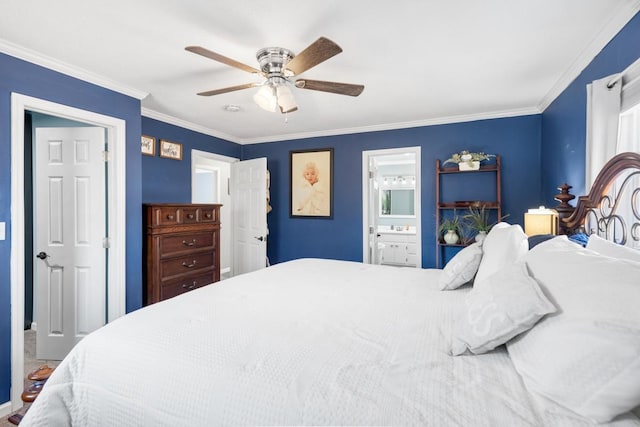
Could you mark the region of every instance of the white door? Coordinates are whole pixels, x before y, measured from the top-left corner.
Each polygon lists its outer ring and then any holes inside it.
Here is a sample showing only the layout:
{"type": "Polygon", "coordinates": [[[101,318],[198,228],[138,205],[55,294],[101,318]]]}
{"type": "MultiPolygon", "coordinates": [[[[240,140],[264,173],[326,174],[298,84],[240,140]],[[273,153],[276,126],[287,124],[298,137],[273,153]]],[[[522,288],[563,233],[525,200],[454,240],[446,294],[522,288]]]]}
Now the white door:
{"type": "Polygon", "coordinates": [[[233,276],[264,268],[267,264],[266,249],[266,241],[268,232],[266,217],[267,213],[266,158],[258,158],[232,164],[231,194],[232,200],[233,232],[233,276]]]}
{"type": "Polygon", "coordinates": [[[369,176],[369,205],[368,209],[369,223],[368,231],[369,239],[369,258],[364,260],[365,263],[378,264],[381,262],[381,252],[379,246],[378,235],[379,189],[378,184],[377,169],[375,165],[375,157],[370,157],[369,176]]]}
{"type": "Polygon", "coordinates": [[[40,255],[34,264],[37,334],[36,358],[48,360],[61,360],[81,338],[106,323],[106,251],[102,245],[106,235],[105,190],[105,164],[102,156],[105,146],[105,130],[100,127],[83,128],[36,128],[36,141],[34,161],[35,179],[34,229],[35,251],[40,255]]]}

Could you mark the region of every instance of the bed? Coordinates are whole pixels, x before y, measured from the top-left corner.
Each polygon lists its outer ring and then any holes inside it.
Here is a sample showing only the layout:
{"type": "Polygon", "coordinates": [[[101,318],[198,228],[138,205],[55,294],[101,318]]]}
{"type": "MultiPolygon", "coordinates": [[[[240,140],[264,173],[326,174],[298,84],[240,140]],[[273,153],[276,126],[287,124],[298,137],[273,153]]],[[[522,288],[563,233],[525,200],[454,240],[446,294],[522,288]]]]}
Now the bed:
{"type": "MultiPolygon", "coordinates": [[[[403,268],[324,259],[298,259],[204,287],[126,315],[84,338],[60,363],[20,425],[137,426],[294,425],[573,426],[597,425],[640,426],[640,420],[630,411],[640,403],[640,299],[640,251],[612,243],[600,238],[600,251],[576,245],[565,236],[554,237],[530,249],[520,226],[502,223],[494,227],[482,244],[465,247],[443,270],[403,268]]],[[[564,219],[566,231],[575,231],[583,224],[571,215],[564,219]]],[[[640,156],[634,155],[622,170],[640,170],[640,156]]]]}

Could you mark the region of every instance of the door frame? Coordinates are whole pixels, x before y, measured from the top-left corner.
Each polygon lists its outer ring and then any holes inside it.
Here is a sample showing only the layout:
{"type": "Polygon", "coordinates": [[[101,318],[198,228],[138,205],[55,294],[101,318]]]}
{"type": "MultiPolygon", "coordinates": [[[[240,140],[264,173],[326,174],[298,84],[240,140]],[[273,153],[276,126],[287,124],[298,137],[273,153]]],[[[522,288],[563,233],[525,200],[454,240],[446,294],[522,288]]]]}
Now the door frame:
{"type": "Polygon", "coordinates": [[[370,228],[368,212],[370,200],[369,193],[369,178],[371,159],[375,157],[391,155],[406,154],[414,154],[415,158],[415,176],[416,180],[415,189],[416,241],[416,268],[422,268],[422,238],[421,227],[422,223],[421,206],[421,146],[415,146],[413,147],[407,147],[362,151],[362,207],[363,229],[363,262],[371,261],[369,258],[369,226],[370,228]]]}
{"type": "Polygon", "coordinates": [[[11,283],[11,406],[13,412],[24,405],[20,397],[23,390],[24,378],[24,331],[25,253],[24,182],[24,116],[27,111],[33,111],[106,128],[109,159],[107,170],[108,200],[108,225],[110,232],[110,248],[107,269],[107,306],[107,323],[125,314],[126,306],[126,230],[125,226],[126,212],[126,122],[120,119],[12,92],[11,97],[11,263],[10,271],[11,283]]]}

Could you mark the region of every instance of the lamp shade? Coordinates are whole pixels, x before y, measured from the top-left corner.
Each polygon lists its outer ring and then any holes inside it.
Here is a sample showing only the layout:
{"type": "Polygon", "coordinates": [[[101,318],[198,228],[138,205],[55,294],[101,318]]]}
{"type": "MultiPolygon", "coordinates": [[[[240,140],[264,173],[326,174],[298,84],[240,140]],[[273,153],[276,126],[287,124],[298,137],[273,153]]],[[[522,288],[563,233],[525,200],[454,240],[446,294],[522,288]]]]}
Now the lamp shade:
{"type": "Polygon", "coordinates": [[[259,89],[253,97],[256,104],[265,110],[271,112],[275,112],[277,107],[277,100],[274,88],[270,85],[266,84],[259,89]]]}
{"type": "Polygon", "coordinates": [[[534,209],[530,209],[524,215],[525,234],[529,236],[545,234],[557,234],[558,218],[558,213],[552,209],[547,209],[542,206],[540,208],[534,209]]]}
{"type": "Polygon", "coordinates": [[[277,96],[277,102],[281,110],[281,112],[286,113],[291,112],[297,110],[297,106],[294,99],[293,95],[290,89],[284,84],[277,86],[276,90],[277,96]]]}

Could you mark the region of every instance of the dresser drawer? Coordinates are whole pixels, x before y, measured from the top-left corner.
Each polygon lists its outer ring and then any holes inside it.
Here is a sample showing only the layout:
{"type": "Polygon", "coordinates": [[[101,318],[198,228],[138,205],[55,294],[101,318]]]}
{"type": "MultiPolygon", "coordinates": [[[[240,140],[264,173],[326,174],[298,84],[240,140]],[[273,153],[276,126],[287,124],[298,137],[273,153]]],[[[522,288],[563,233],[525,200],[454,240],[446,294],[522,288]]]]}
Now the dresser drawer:
{"type": "Polygon", "coordinates": [[[213,270],[208,272],[190,276],[173,279],[162,282],[160,289],[160,299],[164,300],[200,287],[203,287],[216,281],[215,273],[213,270]]]}
{"type": "Polygon", "coordinates": [[[203,252],[164,260],[160,261],[160,276],[161,280],[176,275],[188,274],[194,271],[207,268],[212,268],[215,264],[215,251],[206,251],[208,252],[203,252]]]}
{"type": "Polygon", "coordinates": [[[153,207],[151,215],[151,226],[157,226],[174,225],[178,224],[180,219],[181,209],[176,207],[170,206],[165,206],[161,207],[153,207]]]}
{"type": "Polygon", "coordinates": [[[199,209],[195,207],[182,207],[180,213],[182,214],[180,215],[182,223],[186,224],[190,224],[197,223],[199,220],[199,209]]]}
{"type": "Polygon", "coordinates": [[[210,232],[191,233],[173,234],[163,235],[158,237],[159,241],[159,245],[160,257],[162,258],[186,251],[191,251],[206,248],[215,248],[214,232],[210,232]]]}
{"type": "Polygon", "coordinates": [[[219,220],[218,215],[219,211],[220,210],[214,207],[209,207],[211,208],[199,208],[199,221],[205,223],[211,223],[218,222],[219,220]]]}

